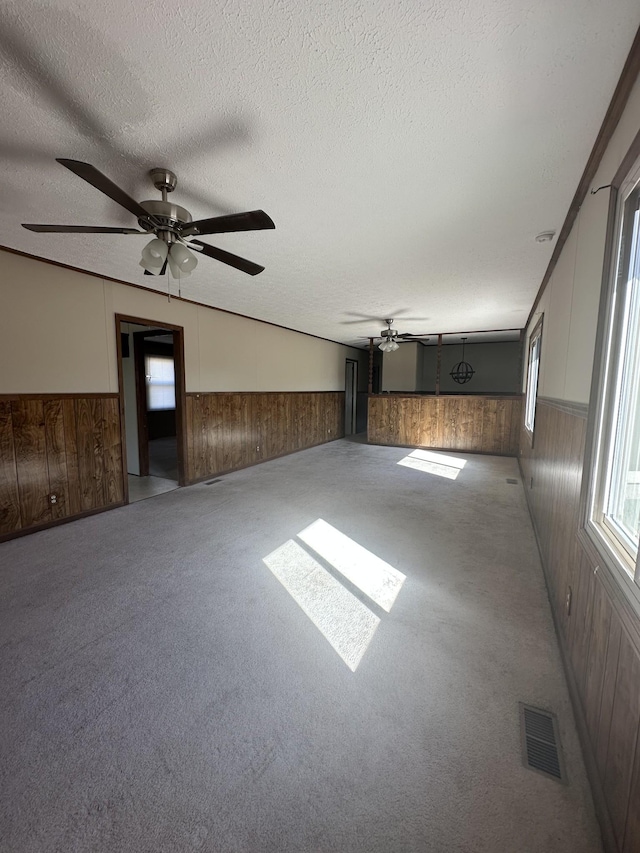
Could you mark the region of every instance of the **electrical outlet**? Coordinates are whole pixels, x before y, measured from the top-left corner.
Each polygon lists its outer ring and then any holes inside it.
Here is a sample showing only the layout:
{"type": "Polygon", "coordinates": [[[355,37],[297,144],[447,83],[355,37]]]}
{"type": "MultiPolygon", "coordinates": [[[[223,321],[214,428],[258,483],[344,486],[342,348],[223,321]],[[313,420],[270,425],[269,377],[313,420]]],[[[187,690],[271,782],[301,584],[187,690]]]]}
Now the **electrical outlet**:
{"type": "Polygon", "coordinates": [[[258,444],[256,447],[256,452],[260,452],[260,447],[258,444]]]}
{"type": "Polygon", "coordinates": [[[572,589],[569,585],[567,588],[566,603],[566,610],[567,616],[571,616],[572,593],[572,589]]]}
{"type": "Polygon", "coordinates": [[[55,494],[53,493],[48,495],[48,499],[50,504],[53,505],[57,504],[58,498],[59,497],[55,494]]]}

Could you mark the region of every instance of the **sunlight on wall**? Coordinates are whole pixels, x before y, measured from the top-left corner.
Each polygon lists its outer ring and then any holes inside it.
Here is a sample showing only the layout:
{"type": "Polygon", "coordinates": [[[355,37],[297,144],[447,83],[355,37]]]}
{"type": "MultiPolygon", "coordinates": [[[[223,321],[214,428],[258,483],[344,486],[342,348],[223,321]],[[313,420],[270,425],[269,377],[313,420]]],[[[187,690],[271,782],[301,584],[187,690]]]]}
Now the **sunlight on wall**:
{"type": "Polygon", "coordinates": [[[297,536],[388,613],[390,611],[404,581],[406,576],[354,541],[323,520],[319,519],[297,535],[297,536]]]}
{"type": "Polygon", "coordinates": [[[455,480],[466,464],[466,460],[426,450],[415,450],[399,461],[397,464],[401,465],[449,479],[455,480]]]}
{"type": "Polygon", "coordinates": [[[289,540],[262,560],[268,567],[351,670],[355,671],[367,648],[380,621],[376,616],[297,543],[289,540]]]}

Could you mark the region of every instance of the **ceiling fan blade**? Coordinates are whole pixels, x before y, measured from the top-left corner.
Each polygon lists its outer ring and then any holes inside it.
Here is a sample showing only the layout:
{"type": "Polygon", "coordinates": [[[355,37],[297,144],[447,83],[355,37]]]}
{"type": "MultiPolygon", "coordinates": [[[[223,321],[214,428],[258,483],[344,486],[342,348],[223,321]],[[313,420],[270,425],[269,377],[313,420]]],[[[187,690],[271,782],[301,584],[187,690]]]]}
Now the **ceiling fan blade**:
{"type": "Polygon", "coordinates": [[[404,333],[397,335],[398,338],[409,339],[416,339],[425,337],[429,337],[428,333],[404,333]]]}
{"type": "Polygon", "coordinates": [[[197,220],[186,225],[182,232],[183,236],[191,236],[244,231],[274,229],[275,225],[269,216],[261,210],[220,216],[201,220],[197,220]]]}
{"type": "Polygon", "coordinates": [[[58,162],[126,209],[139,219],[152,222],[154,220],[141,205],[93,166],[87,163],[70,159],[56,158],[58,162]]]}
{"type": "Polygon", "coordinates": [[[198,240],[192,240],[188,245],[195,245],[201,247],[201,253],[233,267],[250,275],[256,275],[263,271],[264,267],[225,251],[204,243],[198,240]]]}
{"type": "Polygon", "coordinates": [[[85,226],[61,225],[27,224],[23,223],[21,226],[28,230],[39,233],[102,233],[125,234],[146,234],[148,233],[137,229],[131,229],[116,227],[103,227],[85,226]]]}

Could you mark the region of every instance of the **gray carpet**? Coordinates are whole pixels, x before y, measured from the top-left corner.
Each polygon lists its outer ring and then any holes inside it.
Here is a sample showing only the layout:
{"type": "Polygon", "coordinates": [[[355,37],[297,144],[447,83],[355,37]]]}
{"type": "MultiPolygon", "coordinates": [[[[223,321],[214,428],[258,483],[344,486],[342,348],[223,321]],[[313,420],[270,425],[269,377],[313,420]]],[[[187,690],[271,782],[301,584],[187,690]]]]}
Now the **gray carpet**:
{"type": "Polygon", "coordinates": [[[5,853],[90,851],[272,853],[419,853],[597,853],[601,848],[522,487],[505,481],[518,475],[516,460],[451,454],[456,460],[444,466],[418,454],[398,464],[410,451],[373,447],[343,440],[224,477],[219,483],[191,487],[0,545],[1,735],[0,849],[5,853]],[[570,782],[565,786],[524,768],[520,761],[519,700],[557,712],[570,782]]]}

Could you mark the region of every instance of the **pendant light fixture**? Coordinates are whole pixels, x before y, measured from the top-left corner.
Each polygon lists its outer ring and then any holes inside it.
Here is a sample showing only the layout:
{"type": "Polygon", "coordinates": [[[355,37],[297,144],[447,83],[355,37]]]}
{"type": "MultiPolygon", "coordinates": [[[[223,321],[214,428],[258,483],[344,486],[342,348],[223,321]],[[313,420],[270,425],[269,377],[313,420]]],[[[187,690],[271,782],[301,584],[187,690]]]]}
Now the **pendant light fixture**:
{"type": "Polygon", "coordinates": [[[471,380],[475,372],[471,365],[464,360],[465,342],[467,338],[462,336],[462,360],[455,365],[451,370],[450,375],[455,382],[459,384],[465,384],[471,380]]]}

